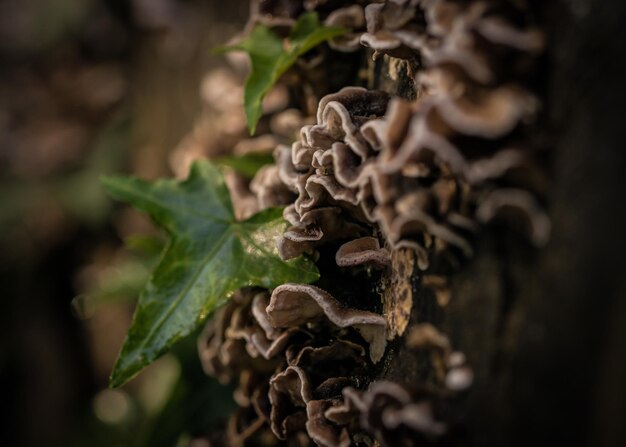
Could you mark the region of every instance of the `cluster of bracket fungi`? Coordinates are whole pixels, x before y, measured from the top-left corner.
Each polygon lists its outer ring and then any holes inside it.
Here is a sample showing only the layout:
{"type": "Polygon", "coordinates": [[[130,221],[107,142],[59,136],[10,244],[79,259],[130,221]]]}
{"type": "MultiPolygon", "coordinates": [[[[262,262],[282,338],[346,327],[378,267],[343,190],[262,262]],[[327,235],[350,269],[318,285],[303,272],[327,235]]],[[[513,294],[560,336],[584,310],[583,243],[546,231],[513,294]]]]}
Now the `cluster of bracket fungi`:
{"type": "Polygon", "coordinates": [[[349,85],[317,99],[316,116],[307,119],[307,99],[297,113],[287,109],[283,121],[300,128],[293,145],[281,144],[285,136],[268,134],[239,143],[249,148],[273,149],[275,164],[264,166],[250,183],[232,173],[228,180],[237,214],[244,217],[269,206],[284,206],[289,228],[276,243],[284,260],[305,254],[315,258],[323,275],[316,285],[284,284],[271,291],[254,288],[242,289],[211,320],[198,343],[201,360],[206,372],[223,382],[239,381],[234,397],[239,406],[216,445],[412,446],[450,443],[450,422],[446,420],[446,402],[471,387],[473,374],[468,361],[441,330],[428,323],[411,321],[414,288],[430,288],[443,308],[451,299],[446,279],[472,255],[482,227],[498,223],[526,231],[529,242],[544,244],[551,228],[542,206],[544,191],[536,149],[529,141],[540,103],[533,88],[537,62],[545,43],[529,5],[501,0],[393,0],[353,3],[336,0],[264,0],[253,3],[253,23],[262,23],[277,30],[288,28],[303,11],[315,10],[326,24],[350,27],[350,32],[334,40],[293,70],[309,70],[349,52],[366,52],[370,65],[385,59],[391,71],[404,66],[404,81],[413,86],[410,99],[390,92],[349,85]],[[385,348],[393,341],[431,362],[428,387],[386,378],[385,348]]]}

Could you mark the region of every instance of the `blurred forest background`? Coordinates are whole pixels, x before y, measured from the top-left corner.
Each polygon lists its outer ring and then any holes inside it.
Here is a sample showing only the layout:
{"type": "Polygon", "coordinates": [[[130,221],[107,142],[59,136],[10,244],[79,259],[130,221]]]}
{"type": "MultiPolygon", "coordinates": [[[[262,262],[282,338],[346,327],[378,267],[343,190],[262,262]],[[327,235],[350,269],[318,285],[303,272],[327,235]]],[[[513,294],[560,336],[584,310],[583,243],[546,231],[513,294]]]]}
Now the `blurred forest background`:
{"type": "Polygon", "coordinates": [[[116,208],[98,183],[102,174],[127,171],[148,179],[170,174],[183,145],[185,150],[201,136],[210,135],[212,112],[201,94],[203,84],[229,78],[221,68],[225,59],[212,54],[210,49],[225,42],[241,29],[248,15],[247,1],[231,0],[226,8],[221,2],[194,0],[5,0],[0,2],[0,280],[2,295],[0,306],[1,445],[9,446],[95,446],[186,445],[197,429],[224,417],[210,405],[220,404],[223,411],[231,398],[228,390],[216,389],[200,370],[194,340],[159,361],[123,390],[107,390],[108,376],[130,321],[134,300],[162,243],[144,218],[126,209],[116,208]],[[176,405],[193,394],[192,405],[176,405]]]}

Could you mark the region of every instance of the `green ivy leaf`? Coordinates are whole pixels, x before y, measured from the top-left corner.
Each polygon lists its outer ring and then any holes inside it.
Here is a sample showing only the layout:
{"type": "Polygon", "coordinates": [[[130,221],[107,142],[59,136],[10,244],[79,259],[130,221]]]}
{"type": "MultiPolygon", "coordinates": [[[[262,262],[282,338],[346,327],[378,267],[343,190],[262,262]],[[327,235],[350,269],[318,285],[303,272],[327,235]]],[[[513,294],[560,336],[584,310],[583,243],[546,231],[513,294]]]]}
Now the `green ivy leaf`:
{"type": "Polygon", "coordinates": [[[251,70],[245,85],[244,96],[244,106],[249,130],[251,134],[255,134],[256,126],[262,114],[262,101],[265,95],[278,80],[296,61],[299,57],[326,40],[345,34],[348,30],[344,28],[334,27],[327,27],[320,24],[317,13],[309,12],[300,16],[293,28],[287,42],[283,43],[282,39],[268,28],[262,25],[256,25],[246,39],[240,44],[221,49],[227,51],[239,50],[247,52],[251,61],[251,70]]]}
{"type": "Polygon", "coordinates": [[[280,209],[265,210],[244,221],[236,222],[228,191],[220,171],[208,161],[195,162],[187,180],[181,182],[168,179],[151,183],[135,178],[108,177],[103,179],[104,186],[114,198],[128,202],[141,211],[148,213],[156,224],[169,233],[169,241],[139,300],[130,329],[110,378],[110,386],[117,387],[131,379],[144,367],[166,352],[172,345],[192,332],[237,289],[246,286],[259,286],[271,288],[289,281],[312,282],[320,277],[313,261],[303,257],[285,262],[278,255],[274,240],[287,228],[280,209]]]}

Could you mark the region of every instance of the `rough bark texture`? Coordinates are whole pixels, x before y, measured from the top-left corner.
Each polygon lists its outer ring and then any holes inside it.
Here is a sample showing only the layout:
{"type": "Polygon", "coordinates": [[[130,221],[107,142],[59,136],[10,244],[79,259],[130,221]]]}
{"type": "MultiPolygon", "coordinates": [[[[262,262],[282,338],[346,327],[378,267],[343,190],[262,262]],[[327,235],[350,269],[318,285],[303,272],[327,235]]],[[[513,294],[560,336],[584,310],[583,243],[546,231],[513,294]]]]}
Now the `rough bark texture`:
{"type": "MultiPolygon", "coordinates": [[[[415,289],[412,323],[427,321],[440,327],[450,336],[453,346],[466,354],[475,374],[474,384],[453,415],[465,430],[469,446],[579,445],[626,445],[626,428],[622,422],[626,404],[624,340],[626,333],[624,238],[621,232],[626,225],[623,194],[626,188],[624,147],[626,100],[623,86],[626,70],[619,57],[626,54],[626,37],[623,25],[626,15],[626,5],[620,2],[597,3],[581,0],[537,5],[545,20],[549,44],[544,66],[546,88],[539,140],[551,148],[547,156],[552,176],[551,191],[547,205],[553,226],[551,241],[544,249],[534,250],[515,234],[495,227],[484,233],[477,247],[477,255],[452,278],[452,300],[446,310],[439,309],[431,292],[415,289]]],[[[393,349],[383,375],[389,378],[424,378],[422,367],[400,344],[393,349]]],[[[404,96],[406,73],[400,66],[397,83],[389,83],[388,70],[376,68],[374,84],[404,96]]]]}

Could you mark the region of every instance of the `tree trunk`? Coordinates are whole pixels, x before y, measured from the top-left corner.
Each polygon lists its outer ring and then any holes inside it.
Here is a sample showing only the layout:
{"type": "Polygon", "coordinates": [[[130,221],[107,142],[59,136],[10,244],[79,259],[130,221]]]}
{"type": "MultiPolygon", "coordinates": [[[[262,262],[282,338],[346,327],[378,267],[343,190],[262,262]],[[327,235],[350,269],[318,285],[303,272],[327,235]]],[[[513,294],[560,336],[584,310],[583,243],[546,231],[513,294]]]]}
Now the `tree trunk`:
{"type": "MultiPolygon", "coordinates": [[[[597,3],[573,0],[538,4],[548,36],[548,50],[543,64],[546,80],[541,121],[541,139],[549,141],[550,191],[547,206],[552,223],[551,240],[546,247],[536,250],[511,233],[483,232],[474,257],[452,279],[452,300],[444,310],[437,306],[431,292],[415,289],[412,323],[432,322],[449,335],[453,346],[466,354],[474,373],[474,385],[455,410],[459,425],[463,428],[469,445],[482,446],[575,445],[626,446],[626,427],[622,418],[626,411],[626,276],[623,229],[626,225],[623,194],[626,189],[624,140],[626,141],[624,82],[626,69],[619,56],[626,54],[626,3],[616,1],[597,3]]],[[[418,378],[426,373],[407,359],[409,354],[399,347],[385,376],[391,378],[418,378]]],[[[375,83],[400,93],[409,79],[398,69],[399,84],[389,84],[387,70],[377,70],[375,83]]]]}

